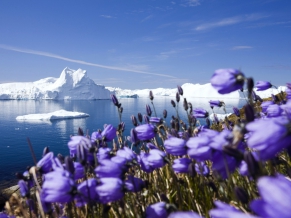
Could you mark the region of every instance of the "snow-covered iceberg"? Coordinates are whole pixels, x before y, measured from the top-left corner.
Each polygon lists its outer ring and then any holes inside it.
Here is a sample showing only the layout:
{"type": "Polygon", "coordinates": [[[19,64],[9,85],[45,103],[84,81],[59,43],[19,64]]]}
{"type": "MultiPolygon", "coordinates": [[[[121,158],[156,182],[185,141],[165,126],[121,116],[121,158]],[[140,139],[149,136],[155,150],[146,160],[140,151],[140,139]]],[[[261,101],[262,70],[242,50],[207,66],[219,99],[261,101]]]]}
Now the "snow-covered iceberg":
{"type": "MultiPolygon", "coordinates": [[[[231,99],[244,99],[247,95],[247,91],[243,92],[239,91],[235,91],[228,94],[220,94],[214,89],[210,83],[204,84],[198,84],[186,83],[181,86],[184,92],[183,96],[187,98],[207,98],[215,100],[216,99],[220,100],[231,99]]],[[[163,88],[149,89],[135,89],[137,90],[124,89],[109,87],[105,87],[108,89],[115,92],[117,97],[122,96],[128,96],[137,95],[142,98],[149,96],[150,89],[153,93],[154,97],[162,97],[166,96],[175,97],[178,88],[168,89],[163,88]]],[[[277,89],[273,88],[263,91],[256,91],[256,94],[263,98],[269,97],[273,94],[277,94],[281,91],[286,91],[286,86],[281,86],[277,89]]]]}
{"type": "Polygon", "coordinates": [[[55,78],[51,77],[42,79],[34,82],[12,83],[8,83],[0,84],[0,99],[46,99],[61,100],[65,99],[76,100],[85,100],[106,99],[110,99],[111,92],[102,85],[98,85],[91,79],[87,76],[87,72],[81,69],[75,70],[70,69],[66,67],[62,72],[59,78],[55,78]]]}
{"type": "Polygon", "coordinates": [[[16,117],[16,120],[22,121],[41,120],[45,121],[52,120],[67,119],[80,118],[87,117],[90,115],[82,112],[75,112],[63,110],[59,110],[54,112],[41,114],[30,114],[16,117]]]}

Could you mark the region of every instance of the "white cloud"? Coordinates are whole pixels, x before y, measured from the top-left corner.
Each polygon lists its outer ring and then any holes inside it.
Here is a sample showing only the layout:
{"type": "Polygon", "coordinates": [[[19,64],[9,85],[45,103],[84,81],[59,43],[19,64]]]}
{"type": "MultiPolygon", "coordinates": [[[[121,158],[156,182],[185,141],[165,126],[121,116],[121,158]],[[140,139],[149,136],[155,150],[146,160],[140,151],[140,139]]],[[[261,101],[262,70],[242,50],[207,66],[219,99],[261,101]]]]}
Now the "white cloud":
{"type": "Polygon", "coordinates": [[[45,52],[19,48],[9,46],[0,44],[0,48],[3,49],[18,52],[24,53],[31,54],[48,57],[62,60],[75,63],[91,66],[107,69],[121,71],[137,73],[142,74],[154,75],[159,76],[171,78],[176,78],[176,77],[164,74],[153,73],[127,68],[112,66],[104,65],[93,63],[88,62],[80,60],[73,59],[50,53],[45,52]]]}
{"type": "Polygon", "coordinates": [[[206,23],[200,25],[195,28],[196,31],[200,31],[214,28],[226,26],[237,24],[239,23],[253,21],[261,19],[267,17],[266,15],[256,14],[249,14],[251,15],[238,16],[227,18],[214,22],[206,23]]]}
{"type": "Polygon", "coordinates": [[[201,0],[182,0],[182,4],[180,5],[184,6],[188,6],[190,7],[199,6],[201,4],[200,1],[201,0]]]}
{"type": "Polygon", "coordinates": [[[153,15],[150,15],[146,17],[142,20],[140,21],[143,22],[144,22],[154,17],[153,15]]]}
{"type": "Polygon", "coordinates": [[[99,16],[105,18],[110,19],[115,17],[108,15],[107,15],[101,15],[99,16]]]}
{"type": "Polygon", "coordinates": [[[230,49],[232,50],[242,50],[247,49],[251,49],[254,47],[248,46],[235,46],[230,49]]]}

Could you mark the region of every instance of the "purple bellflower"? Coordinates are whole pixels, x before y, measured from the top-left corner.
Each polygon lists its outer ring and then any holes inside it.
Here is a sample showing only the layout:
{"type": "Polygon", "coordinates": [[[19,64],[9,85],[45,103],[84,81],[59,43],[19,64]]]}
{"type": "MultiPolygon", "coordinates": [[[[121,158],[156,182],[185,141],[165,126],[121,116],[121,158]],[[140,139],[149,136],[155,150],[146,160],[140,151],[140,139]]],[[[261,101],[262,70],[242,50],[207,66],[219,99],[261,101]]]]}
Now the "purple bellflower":
{"type": "Polygon", "coordinates": [[[76,205],[79,207],[83,206],[88,203],[95,202],[97,202],[99,198],[98,195],[96,191],[97,184],[97,180],[95,178],[91,178],[89,179],[84,181],[80,184],[79,184],[77,188],[79,195],[76,196],[76,205]]]}
{"type": "Polygon", "coordinates": [[[121,179],[117,178],[101,178],[100,180],[100,184],[96,187],[96,191],[99,197],[99,201],[103,204],[108,204],[106,203],[117,201],[124,197],[124,185],[121,179]]]}
{"type": "Polygon", "coordinates": [[[286,98],[290,100],[291,98],[291,89],[287,88],[286,91],[286,98]]]}
{"type": "Polygon", "coordinates": [[[53,152],[50,152],[48,153],[38,162],[36,166],[38,167],[41,173],[46,173],[50,172],[52,168],[52,164],[53,156],[54,156],[53,152]]]}
{"type": "Polygon", "coordinates": [[[137,138],[140,140],[149,140],[153,138],[154,138],[155,134],[155,127],[151,124],[145,124],[138,126],[134,129],[136,133],[137,138]]]}
{"type": "Polygon", "coordinates": [[[18,183],[19,188],[21,196],[23,197],[27,197],[25,196],[29,195],[29,190],[27,185],[25,181],[23,180],[19,180],[18,183]]]}
{"type": "Polygon", "coordinates": [[[116,134],[116,128],[114,127],[110,124],[108,125],[106,125],[106,126],[102,132],[101,135],[102,135],[102,139],[104,139],[106,141],[111,141],[115,138],[116,134]]]}
{"type": "Polygon", "coordinates": [[[211,159],[213,163],[212,166],[213,171],[217,172],[221,177],[225,179],[228,178],[228,173],[230,173],[234,172],[238,164],[238,163],[234,157],[231,157],[225,154],[221,151],[216,151],[213,155],[211,159]]]}
{"type": "Polygon", "coordinates": [[[283,111],[283,110],[279,105],[275,104],[274,104],[272,105],[271,105],[267,108],[266,113],[267,113],[267,117],[279,117],[283,111]]]}
{"type": "Polygon", "coordinates": [[[178,158],[180,159],[175,159],[173,162],[173,163],[172,167],[175,173],[188,173],[188,169],[189,165],[192,161],[188,158],[178,158]]]}
{"type": "Polygon", "coordinates": [[[240,117],[240,112],[238,108],[237,107],[233,107],[233,111],[236,116],[239,117],[240,117]]]}
{"type": "Polygon", "coordinates": [[[169,213],[171,214],[167,217],[170,218],[203,218],[203,217],[196,213],[191,211],[178,211],[176,212],[169,213]]]}
{"type": "Polygon", "coordinates": [[[73,156],[77,155],[78,146],[82,146],[83,147],[88,151],[91,147],[91,141],[87,138],[83,136],[72,136],[71,139],[72,140],[68,142],[68,146],[70,151],[71,156],[73,156]]]}
{"type": "Polygon", "coordinates": [[[166,207],[166,203],[164,202],[159,202],[148,206],[146,209],[146,218],[154,218],[152,217],[159,218],[166,218],[168,217],[168,213],[166,207]]]}
{"type": "Polygon", "coordinates": [[[197,118],[205,118],[209,116],[209,114],[205,109],[201,108],[197,108],[193,110],[192,115],[197,118]]]}
{"type": "Polygon", "coordinates": [[[211,108],[216,107],[221,107],[225,104],[221,101],[217,100],[210,100],[209,103],[211,108]]]}
{"type": "Polygon", "coordinates": [[[149,121],[152,123],[160,123],[161,122],[161,118],[157,117],[151,117],[149,121]]]}
{"type": "Polygon", "coordinates": [[[187,152],[190,157],[198,161],[204,161],[210,159],[212,154],[212,149],[213,148],[209,147],[209,142],[210,144],[211,140],[209,137],[205,136],[202,136],[198,137],[192,137],[187,141],[186,146],[188,147],[188,151],[187,152]]]}
{"type": "Polygon", "coordinates": [[[132,192],[138,192],[140,191],[146,186],[144,181],[142,179],[134,177],[130,175],[128,177],[127,175],[127,180],[125,180],[125,187],[127,191],[132,192]]]}
{"type": "Polygon", "coordinates": [[[49,202],[53,203],[55,202],[64,203],[71,202],[76,194],[76,189],[77,191],[76,185],[72,178],[71,174],[68,171],[64,170],[58,170],[46,174],[45,177],[42,189],[41,197],[45,202],[49,202]]]}
{"type": "Polygon", "coordinates": [[[209,167],[204,163],[206,162],[198,162],[200,163],[195,163],[195,170],[197,173],[197,174],[206,176],[209,175],[210,169],[209,171],[209,167]]]}
{"type": "Polygon", "coordinates": [[[272,87],[272,84],[270,82],[264,81],[258,81],[256,84],[257,91],[263,91],[268,89],[272,87]]]}
{"type": "Polygon", "coordinates": [[[163,167],[166,163],[165,160],[166,154],[163,152],[157,149],[152,149],[147,153],[141,152],[139,156],[138,157],[138,161],[141,166],[142,170],[148,173],[149,173],[155,170],[155,169],[163,167]]]}
{"type": "Polygon", "coordinates": [[[282,218],[286,218],[290,217],[291,190],[291,181],[287,179],[282,175],[279,174],[275,177],[266,176],[259,179],[257,184],[258,188],[261,198],[256,200],[252,201],[250,205],[251,209],[257,214],[262,217],[275,218],[279,217],[282,218]]]}
{"type": "Polygon", "coordinates": [[[129,161],[131,161],[137,158],[136,154],[129,148],[127,147],[123,147],[123,148],[118,150],[116,154],[116,156],[119,156],[124,158],[129,161]]]}
{"type": "Polygon", "coordinates": [[[242,88],[244,84],[244,74],[238,70],[232,69],[219,69],[218,71],[217,69],[211,79],[211,83],[214,88],[221,94],[225,94],[238,90],[242,88]]]}
{"type": "Polygon", "coordinates": [[[102,138],[101,131],[95,131],[97,132],[93,132],[91,135],[91,142],[94,143],[96,141],[102,140],[102,138]]]}
{"type": "Polygon", "coordinates": [[[224,146],[229,144],[228,137],[230,136],[231,132],[228,130],[223,130],[223,131],[219,133],[219,134],[212,138],[212,140],[210,144],[208,145],[214,149],[219,150],[223,150],[223,148],[224,146]]]}
{"type": "Polygon", "coordinates": [[[95,169],[96,176],[99,178],[116,177],[120,177],[122,176],[124,171],[124,167],[121,165],[111,160],[103,159],[105,160],[100,161],[98,166],[95,169]]]}
{"type": "Polygon", "coordinates": [[[99,161],[102,160],[106,159],[110,159],[110,155],[111,149],[106,147],[105,148],[101,147],[98,149],[97,155],[96,153],[97,158],[99,161]]]}
{"type": "Polygon", "coordinates": [[[280,118],[264,119],[258,120],[247,125],[246,128],[250,133],[250,137],[248,138],[247,143],[250,148],[255,149],[258,153],[259,159],[263,160],[267,160],[273,158],[277,153],[291,145],[291,135],[288,126],[290,126],[290,121],[281,117],[280,118]]]}
{"type": "Polygon", "coordinates": [[[166,152],[173,155],[178,156],[187,154],[187,152],[186,141],[184,139],[180,138],[173,137],[169,137],[166,141],[165,139],[164,145],[166,152]]]}
{"type": "Polygon", "coordinates": [[[215,201],[214,203],[216,207],[216,208],[210,210],[209,213],[210,217],[213,218],[258,218],[258,217],[248,214],[244,213],[240,211],[234,207],[228,204],[224,203],[220,201],[215,201]]]}
{"type": "Polygon", "coordinates": [[[262,112],[265,113],[266,113],[267,109],[269,106],[274,104],[274,102],[272,101],[265,101],[261,104],[262,112]]]}

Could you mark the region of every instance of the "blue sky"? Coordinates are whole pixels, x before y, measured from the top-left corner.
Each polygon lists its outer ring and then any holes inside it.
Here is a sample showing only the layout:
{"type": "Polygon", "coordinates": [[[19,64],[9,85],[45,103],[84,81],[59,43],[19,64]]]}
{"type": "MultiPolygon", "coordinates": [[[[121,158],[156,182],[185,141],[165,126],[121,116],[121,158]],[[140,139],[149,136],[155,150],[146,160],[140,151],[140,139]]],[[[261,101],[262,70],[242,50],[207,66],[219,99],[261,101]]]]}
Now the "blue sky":
{"type": "Polygon", "coordinates": [[[267,80],[276,85],[283,85],[287,82],[291,82],[291,0],[252,0],[248,1],[236,0],[105,0],[86,0],[36,1],[10,0],[0,2],[0,82],[14,82],[33,81],[47,77],[59,77],[62,70],[66,67],[73,69],[81,68],[87,70],[88,76],[98,83],[108,86],[133,89],[138,88],[173,88],[186,82],[203,84],[208,82],[216,69],[223,68],[238,68],[247,76],[259,80],[267,80]]]}

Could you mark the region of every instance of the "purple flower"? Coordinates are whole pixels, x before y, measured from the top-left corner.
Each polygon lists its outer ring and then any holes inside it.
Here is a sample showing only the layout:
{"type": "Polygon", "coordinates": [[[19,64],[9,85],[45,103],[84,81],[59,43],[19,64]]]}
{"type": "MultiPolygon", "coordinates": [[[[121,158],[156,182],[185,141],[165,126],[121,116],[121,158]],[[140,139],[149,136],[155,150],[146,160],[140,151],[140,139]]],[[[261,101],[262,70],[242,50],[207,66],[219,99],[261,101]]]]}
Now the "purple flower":
{"type": "Polygon", "coordinates": [[[44,201],[53,203],[55,202],[64,203],[72,201],[76,192],[76,187],[75,183],[71,177],[71,175],[68,171],[64,170],[58,170],[46,174],[45,176],[44,183],[43,183],[41,196],[44,201]]]}
{"type": "Polygon", "coordinates": [[[218,150],[222,150],[224,146],[229,144],[228,137],[230,136],[231,132],[228,130],[223,130],[223,131],[219,133],[219,134],[212,138],[212,142],[208,145],[214,149],[218,150]]]}
{"type": "Polygon", "coordinates": [[[209,167],[204,163],[206,162],[202,162],[198,163],[195,163],[195,170],[197,173],[197,174],[206,176],[209,175],[210,169],[209,171],[209,167]]]}
{"type": "Polygon", "coordinates": [[[115,106],[120,107],[121,106],[118,101],[118,100],[114,94],[112,94],[111,97],[112,101],[115,106]]]}
{"type": "Polygon", "coordinates": [[[291,89],[287,88],[286,91],[286,97],[287,99],[291,99],[291,89]]]}
{"type": "Polygon", "coordinates": [[[269,106],[274,104],[274,102],[272,101],[265,101],[261,104],[262,112],[265,113],[266,113],[267,109],[269,106]]]}
{"type": "Polygon", "coordinates": [[[74,162],[74,170],[75,168],[74,173],[74,180],[78,180],[79,179],[84,178],[85,174],[85,170],[83,166],[78,162],[74,162]]]}
{"type": "Polygon", "coordinates": [[[271,105],[270,104],[266,111],[267,115],[267,117],[276,117],[280,116],[283,111],[283,110],[279,105],[275,104],[271,105]]]}
{"type": "Polygon", "coordinates": [[[102,140],[102,136],[100,131],[95,131],[97,132],[93,132],[91,135],[91,141],[92,143],[96,141],[102,140]]]}
{"type": "Polygon", "coordinates": [[[147,103],[146,106],[146,111],[148,116],[151,116],[152,112],[151,108],[147,103]]]}
{"type": "Polygon", "coordinates": [[[262,217],[275,218],[279,217],[285,218],[290,217],[291,190],[291,182],[282,175],[279,174],[275,177],[263,177],[259,179],[257,184],[258,188],[261,198],[256,200],[252,201],[250,205],[251,209],[257,214],[262,217]]]}
{"type": "Polygon", "coordinates": [[[210,210],[209,213],[210,217],[213,218],[258,218],[258,217],[247,214],[240,211],[234,207],[228,204],[224,203],[220,201],[215,201],[214,203],[216,207],[216,208],[210,210]]]}
{"type": "Polygon", "coordinates": [[[110,159],[110,154],[111,150],[110,148],[106,148],[100,147],[98,150],[97,154],[96,154],[99,161],[102,160],[106,159],[110,159]]]}
{"type": "Polygon", "coordinates": [[[233,173],[236,168],[236,167],[238,164],[235,158],[224,154],[222,151],[216,151],[213,155],[211,159],[213,163],[212,166],[213,171],[217,172],[221,177],[225,179],[228,178],[228,173],[233,173]]]}
{"type": "Polygon", "coordinates": [[[272,87],[272,84],[270,82],[262,81],[258,81],[256,84],[257,91],[263,91],[268,89],[272,87]]]}
{"type": "Polygon", "coordinates": [[[116,155],[124,158],[129,161],[131,161],[137,158],[136,154],[129,148],[127,147],[123,147],[123,148],[118,150],[116,154],[116,155]]]}
{"type": "Polygon", "coordinates": [[[20,193],[22,197],[26,197],[29,193],[28,187],[25,181],[24,180],[20,180],[19,179],[18,184],[20,191],[20,193]]]}
{"type": "Polygon", "coordinates": [[[173,163],[172,167],[174,171],[174,172],[179,173],[188,173],[188,169],[189,165],[192,161],[190,159],[186,158],[181,158],[179,159],[175,159],[173,163]]]}
{"type": "Polygon", "coordinates": [[[140,163],[142,170],[148,173],[149,173],[158,168],[159,168],[163,167],[166,163],[165,160],[166,154],[163,152],[157,149],[152,149],[154,150],[150,150],[149,153],[147,153],[141,152],[138,158],[138,162],[140,163]]]}
{"type": "Polygon", "coordinates": [[[116,128],[114,127],[110,124],[108,125],[106,125],[106,126],[102,132],[101,134],[105,141],[111,141],[115,138],[116,134],[116,128]]]}
{"type": "Polygon", "coordinates": [[[128,177],[127,175],[127,180],[125,182],[125,186],[127,191],[134,192],[138,192],[140,191],[146,186],[144,181],[142,179],[134,177],[130,175],[128,177]]]}
{"type": "Polygon", "coordinates": [[[167,217],[170,218],[203,218],[203,217],[196,213],[191,211],[183,212],[179,211],[177,212],[173,212],[167,217]]]}
{"type": "Polygon", "coordinates": [[[291,145],[291,135],[288,129],[287,125],[290,125],[289,120],[282,118],[275,118],[271,119],[261,119],[254,122],[250,123],[245,127],[250,132],[250,136],[247,141],[248,146],[253,149],[260,153],[257,154],[261,160],[267,160],[272,158],[279,152],[285,148],[291,145]]]}
{"type": "Polygon", "coordinates": [[[53,152],[51,152],[47,153],[37,164],[38,169],[39,168],[41,173],[46,173],[50,172],[52,168],[52,164],[53,156],[54,156],[53,152]]]}
{"type": "Polygon", "coordinates": [[[209,116],[209,114],[205,109],[201,108],[197,108],[193,110],[192,115],[197,118],[205,118],[209,116]]]}
{"type": "Polygon", "coordinates": [[[98,166],[95,169],[96,176],[100,178],[115,177],[121,177],[123,174],[124,169],[123,166],[110,160],[105,159],[101,161],[100,161],[98,166]]]}
{"type": "Polygon", "coordinates": [[[199,137],[192,137],[187,141],[186,146],[188,147],[188,151],[187,152],[190,157],[198,161],[203,161],[207,160],[211,158],[212,150],[212,148],[208,146],[211,141],[210,137],[203,136],[199,137]]]}
{"type": "Polygon", "coordinates": [[[214,88],[221,94],[225,94],[238,90],[242,88],[244,84],[244,74],[238,70],[232,69],[219,69],[218,71],[217,69],[211,79],[211,83],[214,88]]]}
{"type": "Polygon", "coordinates": [[[248,176],[249,175],[248,170],[248,166],[246,162],[244,161],[242,161],[239,167],[239,173],[243,176],[248,176]]]}
{"type": "Polygon", "coordinates": [[[100,180],[100,184],[96,187],[96,191],[99,197],[100,202],[103,204],[108,204],[106,203],[117,201],[124,197],[124,185],[121,179],[117,178],[101,178],[100,180]]]}
{"type": "Polygon", "coordinates": [[[151,117],[150,120],[151,123],[160,123],[161,122],[161,118],[157,117],[151,117]]]}
{"type": "Polygon", "coordinates": [[[137,138],[137,134],[135,130],[136,129],[131,129],[130,134],[130,136],[128,140],[132,143],[135,144],[139,142],[139,139],[137,138]]]}
{"type": "Polygon", "coordinates": [[[166,141],[165,139],[164,145],[166,152],[170,154],[178,156],[187,154],[187,152],[186,141],[184,139],[173,137],[169,137],[166,141]]]}
{"type": "Polygon", "coordinates": [[[87,138],[83,136],[72,136],[71,139],[72,140],[68,142],[68,148],[69,146],[71,156],[75,156],[77,154],[78,146],[82,146],[83,147],[87,150],[89,150],[91,147],[91,141],[87,138]]]}
{"type": "Polygon", "coordinates": [[[83,181],[80,185],[79,183],[77,190],[78,188],[79,195],[76,196],[76,203],[78,207],[84,206],[85,204],[93,202],[97,202],[99,198],[97,193],[96,190],[97,184],[97,180],[93,178],[90,178],[90,179],[83,181]]]}
{"type": "Polygon", "coordinates": [[[219,107],[223,106],[224,103],[218,100],[210,100],[209,103],[210,103],[210,107],[213,107],[211,108],[215,107],[219,107]]]}
{"type": "Polygon", "coordinates": [[[139,140],[148,140],[152,139],[155,135],[155,127],[151,124],[145,124],[135,127],[135,129],[136,135],[139,140]]]}
{"type": "Polygon", "coordinates": [[[147,207],[146,210],[146,218],[166,218],[168,217],[168,213],[166,207],[166,203],[164,202],[159,202],[154,204],[153,204],[147,207]]]}

